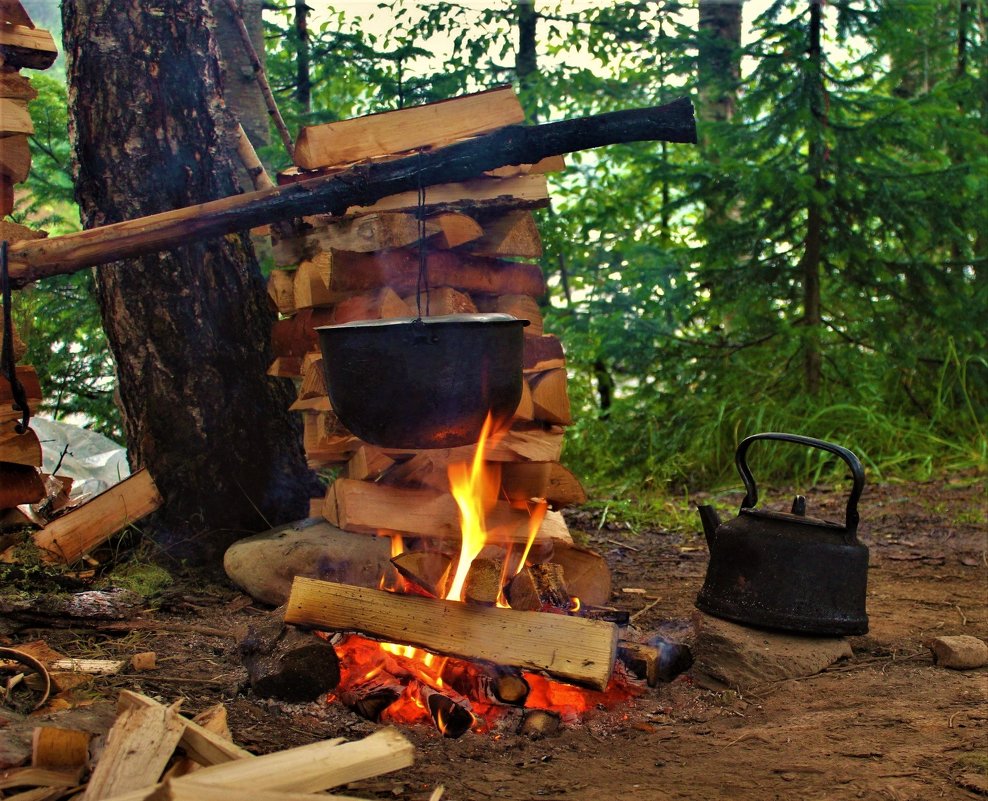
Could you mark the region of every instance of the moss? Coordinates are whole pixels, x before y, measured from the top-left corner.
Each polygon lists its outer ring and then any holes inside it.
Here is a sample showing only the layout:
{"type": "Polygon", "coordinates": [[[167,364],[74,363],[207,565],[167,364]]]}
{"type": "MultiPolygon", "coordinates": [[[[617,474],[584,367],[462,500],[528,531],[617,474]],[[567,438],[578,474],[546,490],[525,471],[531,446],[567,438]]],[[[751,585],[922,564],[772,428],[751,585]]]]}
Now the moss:
{"type": "Polygon", "coordinates": [[[108,586],[123,588],[133,591],[148,599],[152,598],[158,595],[174,581],[172,577],[163,567],[142,561],[131,561],[117,567],[105,577],[104,583],[108,586]]]}

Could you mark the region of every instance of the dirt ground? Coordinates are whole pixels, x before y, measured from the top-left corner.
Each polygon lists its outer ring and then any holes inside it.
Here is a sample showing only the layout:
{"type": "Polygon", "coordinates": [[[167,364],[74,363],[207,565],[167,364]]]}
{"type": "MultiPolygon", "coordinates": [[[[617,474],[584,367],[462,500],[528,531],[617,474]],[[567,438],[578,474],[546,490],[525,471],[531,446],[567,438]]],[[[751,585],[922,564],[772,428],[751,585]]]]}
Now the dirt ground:
{"type": "MultiPolygon", "coordinates": [[[[924,641],[935,635],[969,634],[988,639],[988,505],[983,481],[959,477],[952,481],[869,486],[861,503],[861,537],[872,550],[868,592],[869,634],[851,639],[854,657],[809,678],[766,684],[746,694],[702,689],[687,673],[614,710],[597,712],[582,724],[565,727],[557,736],[533,741],[509,729],[451,740],[424,726],[405,730],[417,747],[416,765],[397,773],[348,787],[347,794],[372,799],[425,800],[436,785],[445,784],[447,799],[734,799],[741,801],[776,799],[967,799],[988,794],[988,669],[963,672],[934,667],[924,641]]],[[[86,692],[83,707],[32,719],[57,724],[71,715],[110,720],[115,690],[132,688],[166,700],[184,698],[183,711],[192,714],[220,701],[227,703],[235,741],[258,754],[330,737],[360,738],[378,728],[337,704],[287,705],[253,698],[244,690],[245,674],[234,651],[235,634],[265,611],[231,587],[178,582],[144,618],[186,628],[182,631],[97,632],[81,630],[27,629],[6,638],[8,643],[41,638],[71,656],[126,656],[145,649],[158,652],[158,670],[97,680],[86,692]]],[[[699,531],[677,533],[600,521],[600,511],[577,510],[567,515],[572,529],[607,557],[614,573],[614,605],[633,611],[652,605],[636,622],[644,630],[691,616],[708,555],[699,531]]],[[[839,520],[845,500],[840,490],[813,489],[810,513],[839,520]]],[[[727,511],[741,496],[725,495],[714,499],[727,511]]]]}

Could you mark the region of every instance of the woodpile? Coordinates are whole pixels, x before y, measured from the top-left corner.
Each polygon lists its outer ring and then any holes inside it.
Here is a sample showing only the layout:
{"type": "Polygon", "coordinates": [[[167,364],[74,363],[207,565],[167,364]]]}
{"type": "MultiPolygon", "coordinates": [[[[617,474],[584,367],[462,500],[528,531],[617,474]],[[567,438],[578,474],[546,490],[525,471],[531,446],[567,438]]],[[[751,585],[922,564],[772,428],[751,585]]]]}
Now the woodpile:
{"type": "MultiPolygon", "coordinates": [[[[23,799],[72,797],[87,801],[213,801],[230,801],[247,798],[265,801],[347,798],[323,791],[411,766],[414,757],[412,744],[395,730],[387,727],[360,741],[326,740],[258,757],[232,743],[223,705],[218,705],[189,720],[179,713],[180,701],[167,707],[146,696],[126,690],[119,695],[117,717],[91,766],[92,736],[87,732],[43,726],[34,730],[32,765],[8,770],[0,778],[0,790],[17,787],[23,799]]],[[[438,787],[431,798],[438,801],[443,792],[438,787]]]]}
{"type": "MultiPolygon", "coordinates": [[[[344,530],[372,534],[391,531],[422,541],[424,550],[455,550],[459,541],[459,513],[446,476],[449,464],[471,460],[473,447],[415,451],[374,446],[358,439],[334,416],[328,396],[315,328],[326,324],[417,316],[499,311],[530,321],[525,335],[523,396],[507,432],[487,449],[486,459],[501,466],[500,498],[487,526],[498,529],[501,543],[526,543],[531,499],[546,499],[550,508],[539,529],[534,557],[551,558],[554,544],[566,552],[572,542],[558,509],[586,501],[580,482],[559,463],[564,427],[571,423],[564,353],[558,338],[545,333],[539,302],[546,288],[538,260],[543,248],[531,209],[549,204],[544,173],[563,168],[562,157],[498,169],[469,181],[428,187],[422,204],[416,192],[384,198],[372,206],[349,208],[345,215],[309,215],[286,236],[284,227],[274,229],[276,270],[270,276],[267,294],[281,315],[271,335],[275,359],[269,373],[296,379],[299,395],[291,408],[302,415],[305,451],[312,468],[344,467],[322,500],[313,500],[312,512],[344,530]],[[420,237],[424,229],[429,290],[417,297],[420,237]]],[[[511,88],[502,88],[437,103],[302,129],[295,148],[296,167],[278,176],[280,185],[334,173],[360,164],[377,163],[457,142],[524,121],[521,105],[511,88]]],[[[590,594],[610,596],[610,580],[601,558],[593,579],[578,584],[598,583],[590,594]]]]}
{"type": "MultiPolygon", "coordinates": [[[[14,185],[26,180],[32,160],[27,137],[34,132],[27,104],[38,96],[27,77],[20,74],[21,68],[44,69],[53,63],[57,53],[51,34],[35,27],[19,2],[13,1],[0,4],[0,220],[12,213],[14,205],[14,185]]],[[[23,411],[15,403],[10,380],[0,375],[0,523],[6,516],[4,512],[20,505],[39,502],[46,497],[46,481],[39,469],[42,463],[41,445],[34,430],[19,431],[23,411]]],[[[41,402],[42,394],[36,371],[28,365],[17,365],[15,372],[16,378],[23,387],[29,406],[33,407],[41,402]]],[[[0,238],[9,242],[41,238],[46,235],[14,223],[1,221],[0,238]]],[[[12,348],[15,363],[23,358],[26,348],[14,330],[12,348]]]]}

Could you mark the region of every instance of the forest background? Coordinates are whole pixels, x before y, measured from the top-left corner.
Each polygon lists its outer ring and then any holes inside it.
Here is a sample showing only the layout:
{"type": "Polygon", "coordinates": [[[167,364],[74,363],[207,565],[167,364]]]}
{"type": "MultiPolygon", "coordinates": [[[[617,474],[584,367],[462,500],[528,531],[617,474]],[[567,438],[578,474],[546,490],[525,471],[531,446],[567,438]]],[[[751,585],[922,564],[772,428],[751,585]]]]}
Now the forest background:
{"type": "MultiPolygon", "coordinates": [[[[700,146],[628,145],[570,157],[567,172],[549,177],[553,208],[537,213],[546,251],[541,261],[550,289],[545,301],[546,329],[560,336],[566,349],[575,423],[567,433],[564,461],[602,497],[658,496],[733,482],[733,451],[740,438],[755,431],[785,430],[839,442],[860,454],[873,479],[920,478],[961,473],[979,481],[988,469],[988,50],[988,4],[983,0],[877,0],[605,3],[545,2],[326,3],[274,0],[264,10],[266,70],[289,128],[445,98],[511,82],[533,122],[661,103],[686,94],[698,108],[700,146]]],[[[113,365],[99,321],[90,272],[43,281],[17,297],[16,321],[31,349],[25,360],[38,368],[48,398],[41,413],[78,420],[119,440],[123,431],[113,399],[113,365]]],[[[73,196],[64,69],[31,75],[40,97],[31,103],[33,171],[18,199],[15,220],[56,233],[79,229],[73,196]]],[[[831,466],[818,452],[774,449],[758,456],[761,475],[816,480],[831,466]]],[[[24,3],[39,26],[59,30],[56,2],[24,3]]],[[[276,135],[260,151],[271,173],[288,165],[276,135]]]]}

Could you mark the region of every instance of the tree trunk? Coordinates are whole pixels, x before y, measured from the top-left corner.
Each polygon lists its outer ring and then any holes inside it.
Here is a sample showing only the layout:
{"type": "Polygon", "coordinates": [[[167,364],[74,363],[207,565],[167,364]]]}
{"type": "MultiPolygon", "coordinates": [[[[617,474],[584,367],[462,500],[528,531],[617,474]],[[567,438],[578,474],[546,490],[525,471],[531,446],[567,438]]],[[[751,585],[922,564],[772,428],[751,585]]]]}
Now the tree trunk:
{"type": "Polygon", "coordinates": [[[724,0],[700,0],[698,9],[699,13],[698,69],[699,101],[698,117],[703,121],[728,122],[733,118],[737,99],[737,87],[740,77],[740,55],[743,0],[728,2],[724,0]]]}
{"type": "MultiPolygon", "coordinates": [[[[246,235],[231,235],[97,269],[97,291],[105,328],[116,363],[131,465],[148,467],[166,502],[152,527],[160,542],[212,562],[232,539],[307,514],[308,498],[319,490],[303,459],[299,426],[287,411],[293,397],[289,382],[267,378],[270,331],[274,316],[267,306],[265,286],[246,235]]],[[[164,0],[151,7],[137,0],[64,0],[64,38],[70,84],[70,131],[76,159],[76,195],[86,229],[236,194],[233,123],[219,95],[219,69],[206,0],[164,0]]]]}
{"type": "Polygon", "coordinates": [[[521,100],[526,111],[527,122],[534,123],[538,122],[537,103],[532,93],[538,68],[536,44],[536,39],[538,15],[533,0],[516,0],[518,31],[518,45],[515,62],[515,71],[518,78],[521,100]]]}
{"type": "Polygon", "coordinates": [[[804,360],[805,387],[810,394],[818,394],[821,384],[822,360],[819,341],[821,322],[821,271],[824,231],[823,211],[820,196],[827,190],[822,171],[826,154],[823,135],[827,122],[821,41],[822,19],[821,0],[811,0],[808,60],[807,68],[810,75],[812,127],[808,137],[808,167],[814,182],[814,192],[808,203],[806,232],[801,266],[803,290],[804,360]]]}
{"type": "Polygon", "coordinates": [[[296,62],[296,89],[295,94],[302,111],[307,113],[311,111],[311,95],[310,54],[310,43],[308,27],[308,14],[310,9],[306,4],[306,0],[295,0],[295,30],[298,40],[296,62]]]}
{"type": "MultiPolygon", "coordinates": [[[[216,20],[215,35],[219,50],[223,98],[244,129],[255,148],[259,148],[270,143],[269,117],[262,92],[255,78],[253,66],[244,46],[239,29],[225,0],[209,0],[209,6],[216,20]]],[[[262,18],[263,0],[238,0],[241,14],[259,57],[263,63],[264,47],[262,18]]]]}

